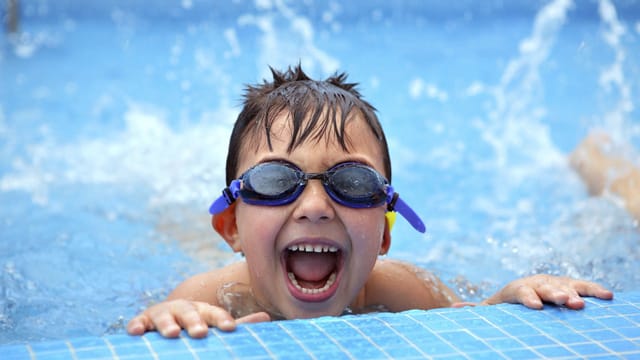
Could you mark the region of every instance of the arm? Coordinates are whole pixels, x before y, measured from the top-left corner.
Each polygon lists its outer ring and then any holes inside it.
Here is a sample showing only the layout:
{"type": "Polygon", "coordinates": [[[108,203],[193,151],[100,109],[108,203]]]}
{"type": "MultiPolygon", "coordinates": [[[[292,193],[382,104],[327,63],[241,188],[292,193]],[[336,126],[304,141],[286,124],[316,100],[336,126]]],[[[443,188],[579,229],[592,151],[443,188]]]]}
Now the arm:
{"type": "Polygon", "coordinates": [[[455,302],[461,301],[457,295],[432,273],[408,263],[394,260],[378,260],[369,278],[361,295],[353,306],[355,308],[365,308],[373,306],[382,305],[390,311],[397,312],[412,309],[428,309],[451,306],[455,302]]]}
{"type": "Polygon", "coordinates": [[[635,219],[640,220],[640,169],[630,161],[607,152],[606,148],[611,146],[611,139],[603,133],[594,133],[585,138],[570,156],[570,164],[586,183],[589,191],[592,195],[599,195],[608,190],[621,197],[627,209],[635,219]]]}
{"type": "Polygon", "coordinates": [[[186,329],[189,335],[196,338],[205,337],[208,333],[208,326],[214,326],[225,331],[231,331],[235,329],[237,323],[269,321],[269,316],[263,312],[251,314],[234,320],[230,313],[219,305],[217,297],[218,290],[225,284],[233,282],[243,282],[248,283],[248,277],[245,262],[239,262],[229,266],[209,272],[196,275],[184,281],[162,302],[149,307],[142,313],[130,320],[127,326],[127,330],[130,335],[141,335],[148,331],[156,330],[166,337],[178,337],[182,328],[186,329]]]}

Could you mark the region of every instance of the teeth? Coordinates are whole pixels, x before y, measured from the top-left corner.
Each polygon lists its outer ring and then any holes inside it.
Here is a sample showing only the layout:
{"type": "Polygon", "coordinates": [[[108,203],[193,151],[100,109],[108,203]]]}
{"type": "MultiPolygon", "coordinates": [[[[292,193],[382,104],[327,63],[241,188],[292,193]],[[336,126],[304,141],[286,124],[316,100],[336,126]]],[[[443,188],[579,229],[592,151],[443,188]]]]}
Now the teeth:
{"type": "Polygon", "coordinates": [[[292,272],[288,272],[288,276],[292,284],[299,290],[305,294],[318,294],[326,291],[335,283],[336,277],[336,273],[334,272],[330,275],[327,281],[323,287],[315,289],[304,288],[300,286],[296,279],[294,274],[292,272]]]}
{"type": "Polygon", "coordinates": [[[333,253],[338,251],[338,248],[333,246],[321,245],[301,244],[297,244],[299,245],[293,245],[286,248],[290,251],[316,252],[317,253],[329,252],[333,253]]]}

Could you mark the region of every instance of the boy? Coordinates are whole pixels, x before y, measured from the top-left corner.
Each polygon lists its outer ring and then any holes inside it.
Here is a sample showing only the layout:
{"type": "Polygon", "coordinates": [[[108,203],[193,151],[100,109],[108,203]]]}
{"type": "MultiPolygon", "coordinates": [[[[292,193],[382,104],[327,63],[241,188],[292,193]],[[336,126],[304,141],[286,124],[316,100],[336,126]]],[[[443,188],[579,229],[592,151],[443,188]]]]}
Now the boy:
{"type": "MultiPolygon", "coordinates": [[[[153,329],[168,337],[176,337],[184,327],[192,338],[206,336],[210,325],[229,331],[234,329],[237,323],[340,315],[348,311],[358,313],[374,310],[398,311],[463,305],[455,294],[433,275],[412,265],[396,261],[376,259],[389,251],[391,219],[386,213],[400,212],[418,231],[424,231],[423,223],[391,186],[391,167],[386,139],[373,107],[363,100],[353,84],[346,83],[346,74],[337,75],[324,81],[311,81],[299,66],[283,73],[273,70],[274,82],[247,88],[244,106],[232,131],[226,167],[227,187],[211,207],[212,225],[234,251],[244,253],[245,260],[188,279],[177,287],[164,302],[152,306],[129,322],[128,332],[136,336],[153,329]]],[[[541,308],[543,300],[578,310],[584,306],[581,295],[610,299],[613,294],[597,284],[565,278],[537,275],[511,283],[483,304],[506,302],[522,303],[533,308],[541,308]]]]}

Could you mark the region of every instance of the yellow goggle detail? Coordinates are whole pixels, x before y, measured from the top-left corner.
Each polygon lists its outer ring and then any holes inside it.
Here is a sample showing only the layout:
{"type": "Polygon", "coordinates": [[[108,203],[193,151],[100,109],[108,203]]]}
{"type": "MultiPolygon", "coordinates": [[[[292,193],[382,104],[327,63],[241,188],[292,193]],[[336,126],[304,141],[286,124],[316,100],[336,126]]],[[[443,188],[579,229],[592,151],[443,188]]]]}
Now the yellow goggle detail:
{"type": "Polygon", "coordinates": [[[397,215],[395,211],[389,211],[385,213],[385,217],[387,221],[389,227],[389,231],[391,231],[396,220],[396,215],[397,215]]]}

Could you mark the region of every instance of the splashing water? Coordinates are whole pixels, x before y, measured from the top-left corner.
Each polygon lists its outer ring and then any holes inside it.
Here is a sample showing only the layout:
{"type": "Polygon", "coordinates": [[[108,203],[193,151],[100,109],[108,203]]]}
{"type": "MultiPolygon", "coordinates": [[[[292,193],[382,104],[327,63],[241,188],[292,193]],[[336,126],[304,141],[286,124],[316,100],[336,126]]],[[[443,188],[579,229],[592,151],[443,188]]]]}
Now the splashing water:
{"type": "Polygon", "coordinates": [[[632,6],[601,0],[596,8],[578,1],[556,0],[539,7],[528,2],[481,2],[465,8],[436,1],[417,5],[381,2],[316,4],[279,1],[234,2],[219,10],[197,0],[183,1],[174,6],[117,5],[101,0],[89,7],[63,2],[26,3],[22,33],[0,45],[0,343],[122,331],[122,323],[144,306],[159,300],[185,276],[236,259],[210,228],[207,208],[223,187],[227,140],[236,115],[243,84],[269,77],[267,64],[279,68],[300,62],[315,77],[325,77],[337,70],[347,70],[379,111],[390,143],[394,165],[394,185],[426,219],[430,234],[420,239],[405,223],[396,224],[391,254],[433,269],[465,298],[474,301],[516,276],[541,272],[595,279],[616,290],[634,290],[639,285],[638,227],[619,206],[607,199],[587,197],[579,179],[566,164],[566,153],[575,143],[569,133],[585,133],[592,127],[605,128],[631,159],[636,159],[640,128],[633,102],[639,63],[633,55],[640,25],[632,6]],[[572,89],[573,82],[583,92],[558,97],[556,89],[572,89]],[[561,114],[575,117],[556,121],[561,114]],[[629,29],[635,18],[635,33],[629,29]]]}

